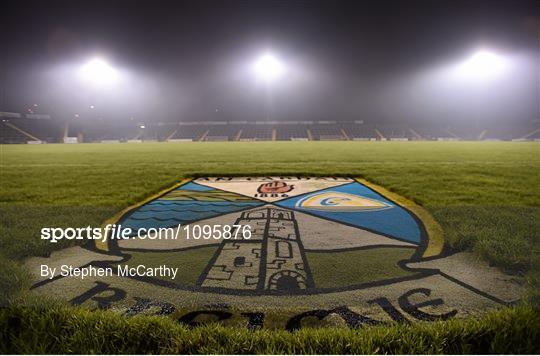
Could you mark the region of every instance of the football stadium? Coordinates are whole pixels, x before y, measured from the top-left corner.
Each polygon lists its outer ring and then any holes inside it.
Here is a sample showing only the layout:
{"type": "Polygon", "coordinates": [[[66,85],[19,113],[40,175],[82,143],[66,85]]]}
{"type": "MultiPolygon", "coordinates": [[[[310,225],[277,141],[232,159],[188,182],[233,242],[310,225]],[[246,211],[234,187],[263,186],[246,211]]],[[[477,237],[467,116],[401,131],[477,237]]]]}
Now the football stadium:
{"type": "Polygon", "coordinates": [[[538,354],[540,350],[540,144],[539,17],[537,3],[526,1],[358,1],[323,2],[255,1],[154,2],[49,0],[41,2],[6,2],[0,34],[5,54],[0,62],[0,304],[1,354],[440,354],[538,354]]]}

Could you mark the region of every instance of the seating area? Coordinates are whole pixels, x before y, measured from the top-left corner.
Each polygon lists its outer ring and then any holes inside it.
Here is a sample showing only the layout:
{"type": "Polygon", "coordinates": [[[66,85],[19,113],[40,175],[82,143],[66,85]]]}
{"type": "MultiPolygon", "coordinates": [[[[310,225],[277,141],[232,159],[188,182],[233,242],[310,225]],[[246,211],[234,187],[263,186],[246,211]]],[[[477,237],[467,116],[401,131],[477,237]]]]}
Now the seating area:
{"type": "Polygon", "coordinates": [[[481,134],[483,130],[476,128],[468,128],[451,125],[448,126],[443,130],[447,133],[449,137],[453,137],[460,140],[477,140],[481,134]]]}
{"type": "MultiPolygon", "coordinates": [[[[196,124],[191,125],[178,125],[175,131],[171,130],[173,134],[169,139],[171,141],[197,141],[201,139],[209,130],[207,126],[196,124]]],[[[167,139],[167,137],[163,137],[160,139],[167,139]]]]}
{"type": "Polygon", "coordinates": [[[242,126],[237,124],[228,124],[224,123],[222,124],[214,125],[209,127],[207,136],[205,141],[234,141],[238,135],[240,130],[241,130],[242,126]]]}
{"type": "Polygon", "coordinates": [[[326,123],[315,123],[312,125],[310,125],[310,130],[313,140],[322,140],[320,141],[329,140],[345,140],[346,138],[342,133],[340,125],[337,124],[337,122],[328,122],[326,123]]]}
{"type": "Polygon", "coordinates": [[[410,130],[408,125],[398,124],[392,125],[376,125],[375,128],[377,135],[382,135],[382,137],[388,140],[414,140],[416,137],[410,130]]]}
{"type": "Polygon", "coordinates": [[[268,141],[272,140],[272,135],[273,129],[272,125],[266,124],[247,124],[242,128],[242,133],[239,139],[241,141],[268,141]]]}
{"type": "MultiPolygon", "coordinates": [[[[536,121],[514,125],[507,123],[503,125],[494,125],[488,128],[474,128],[456,125],[430,124],[380,124],[366,123],[360,120],[347,122],[325,121],[265,122],[233,121],[205,122],[165,122],[144,124],[132,122],[121,123],[89,122],[79,121],[70,123],[67,136],[78,138],[78,142],[173,141],[269,141],[312,140],[316,141],[363,140],[394,140],[398,141],[421,140],[511,140],[515,141],[540,139],[540,124],[536,121]]],[[[64,122],[49,120],[28,119],[23,117],[3,117],[0,126],[0,143],[26,143],[30,141],[63,142],[64,122]]]]}
{"type": "Polygon", "coordinates": [[[377,139],[378,137],[372,125],[366,124],[362,122],[354,122],[350,123],[345,123],[341,124],[341,126],[347,134],[350,140],[368,140],[377,139]]]}
{"type": "Polygon", "coordinates": [[[292,124],[282,124],[276,125],[276,140],[309,140],[308,136],[307,131],[308,126],[304,124],[298,123],[292,124]]]}
{"type": "Polygon", "coordinates": [[[171,135],[178,126],[178,123],[159,123],[156,125],[150,125],[149,130],[156,140],[160,139],[164,140],[171,135]]]}
{"type": "Polygon", "coordinates": [[[39,141],[52,143],[57,142],[60,135],[60,131],[57,125],[53,124],[48,120],[17,118],[12,119],[2,118],[0,128],[0,143],[20,143],[35,142],[39,141]]]}
{"type": "Polygon", "coordinates": [[[70,135],[77,136],[81,134],[83,138],[83,142],[98,142],[117,141],[124,142],[132,140],[150,140],[154,137],[145,131],[146,130],[134,125],[129,126],[104,126],[81,130],[76,133],[70,133],[70,135]]]}
{"type": "Polygon", "coordinates": [[[449,140],[458,139],[449,133],[444,126],[430,125],[414,125],[413,130],[418,135],[424,140],[436,140],[440,139],[449,140]]]}
{"type": "Polygon", "coordinates": [[[504,125],[506,126],[493,127],[485,130],[481,138],[487,140],[512,140],[516,141],[525,140],[536,140],[540,139],[540,126],[536,124],[532,122],[526,125],[520,126],[512,126],[504,125]]]}
{"type": "Polygon", "coordinates": [[[3,144],[26,143],[29,139],[27,136],[18,131],[14,129],[6,122],[0,122],[0,143],[3,144]]]}
{"type": "Polygon", "coordinates": [[[51,124],[50,120],[30,119],[24,119],[16,122],[16,126],[38,138],[43,141],[48,142],[57,142],[60,133],[61,133],[56,124],[51,124]]]}

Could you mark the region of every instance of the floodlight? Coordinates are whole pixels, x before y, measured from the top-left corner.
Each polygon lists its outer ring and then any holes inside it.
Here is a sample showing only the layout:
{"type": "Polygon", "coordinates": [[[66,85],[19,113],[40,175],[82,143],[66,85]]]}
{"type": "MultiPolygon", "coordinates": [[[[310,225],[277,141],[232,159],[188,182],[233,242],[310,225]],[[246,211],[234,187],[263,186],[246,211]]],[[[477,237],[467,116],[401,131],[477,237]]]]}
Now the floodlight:
{"type": "Polygon", "coordinates": [[[87,62],[80,68],[79,75],[82,80],[92,85],[97,86],[104,86],[114,84],[118,79],[118,73],[116,69],[115,69],[102,58],[93,58],[87,62]]]}
{"type": "Polygon", "coordinates": [[[253,66],[253,70],[255,75],[257,79],[268,83],[273,82],[283,76],[285,72],[285,67],[281,61],[273,55],[268,52],[257,59],[253,66]]]}
{"type": "Polygon", "coordinates": [[[458,75],[471,80],[484,80],[497,77],[504,71],[507,66],[507,61],[501,56],[492,52],[484,50],[480,50],[472,55],[469,59],[458,65],[456,69],[458,75]]]}

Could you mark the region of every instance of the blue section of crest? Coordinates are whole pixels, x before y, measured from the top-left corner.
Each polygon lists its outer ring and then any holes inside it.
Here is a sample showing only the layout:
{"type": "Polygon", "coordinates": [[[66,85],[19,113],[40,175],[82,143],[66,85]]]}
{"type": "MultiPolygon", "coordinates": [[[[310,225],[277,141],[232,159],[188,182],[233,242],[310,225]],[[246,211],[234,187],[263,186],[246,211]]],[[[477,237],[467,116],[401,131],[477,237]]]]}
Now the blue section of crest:
{"type": "Polygon", "coordinates": [[[215,188],[208,187],[191,182],[189,182],[177,188],[177,190],[181,190],[200,191],[208,191],[215,190],[215,188]]]}
{"type": "Polygon", "coordinates": [[[120,222],[122,229],[131,228],[133,233],[132,235],[136,235],[136,231],[141,228],[152,228],[175,227],[179,224],[183,225],[217,216],[242,210],[263,205],[265,203],[256,201],[250,202],[208,201],[178,200],[161,200],[157,199],[140,207],[123,218],[120,222]]]}
{"type": "Polygon", "coordinates": [[[418,244],[421,240],[421,229],[418,223],[409,212],[365,186],[357,182],[329,188],[312,193],[308,193],[295,197],[280,201],[274,204],[287,208],[293,209],[360,228],[364,228],[383,235],[396,238],[405,241],[418,244]],[[381,209],[358,211],[337,211],[313,209],[303,206],[296,206],[297,202],[307,197],[317,195],[326,192],[337,192],[350,194],[383,202],[391,206],[386,208],[381,209]]]}

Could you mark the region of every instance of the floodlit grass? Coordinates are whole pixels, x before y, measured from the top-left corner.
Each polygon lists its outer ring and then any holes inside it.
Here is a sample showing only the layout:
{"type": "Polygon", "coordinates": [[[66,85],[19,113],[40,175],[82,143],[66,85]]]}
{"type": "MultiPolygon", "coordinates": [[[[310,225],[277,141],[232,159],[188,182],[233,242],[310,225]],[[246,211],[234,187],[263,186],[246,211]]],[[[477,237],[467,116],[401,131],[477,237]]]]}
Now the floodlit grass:
{"type": "Polygon", "coordinates": [[[9,257],[16,258],[45,253],[64,244],[53,245],[39,240],[39,229],[44,226],[96,226],[121,209],[186,177],[206,175],[254,175],[277,174],[362,176],[416,201],[429,210],[441,224],[451,245],[460,249],[471,249],[497,265],[517,271],[528,270],[537,251],[538,221],[540,217],[540,143],[484,142],[257,142],[239,143],[175,143],[48,145],[1,145],[1,178],[0,203],[1,223],[0,250],[9,257]]]}
{"type": "MultiPolygon", "coordinates": [[[[48,145],[0,145],[0,264],[4,278],[0,278],[1,303],[18,295],[28,284],[27,273],[16,263],[29,255],[43,255],[74,242],[49,243],[39,240],[40,228],[47,226],[70,227],[97,226],[120,210],[186,177],[210,175],[333,175],[361,176],[415,201],[431,212],[443,228],[446,240],[456,249],[473,250],[481,257],[502,268],[520,273],[529,272],[538,259],[539,249],[540,189],[540,143],[482,142],[239,142],[235,143],[176,143],[48,145]]],[[[539,311],[526,307],[493,312],[479,320],[462,320],[346,330],[303,330],[293,333],[265,330],[256,332],[215,326],[189,329],[170,320],[144,317],[127,318],[111,313],[53,307],[41,309],[5,309],[0,312],[0,352],[5,353],[352,353],[539,353],[539,311]]],[[[529,273],[530,299],[538,302],[540,272],[529,273]]]]}
{"type": "Polygon", "coordinates": [[[51,353],[62,354],[72,353],[79,354],[91,353],[106,354],[191,354],[195,353],[214,354],[415,354],[538,354],[540,350],[540,312],[529,307],[510,308],[501,311],[491,312],[480,319],[456,320],[408,325],[365,327],[353,330],[345,329],[302,329],[295,332],[262,330],[253,331],[243,328],[228,328],[210,324],[202,327],[189,328],[170,319],[153,317],[121,317],[111,312],[91,312],[86,310],[62,307],[52,307],[47,309],[15,308],[0,311],[0,334],[4,336],[0,347],[0,354],[14,353],[37,354],[51,353]]]}

